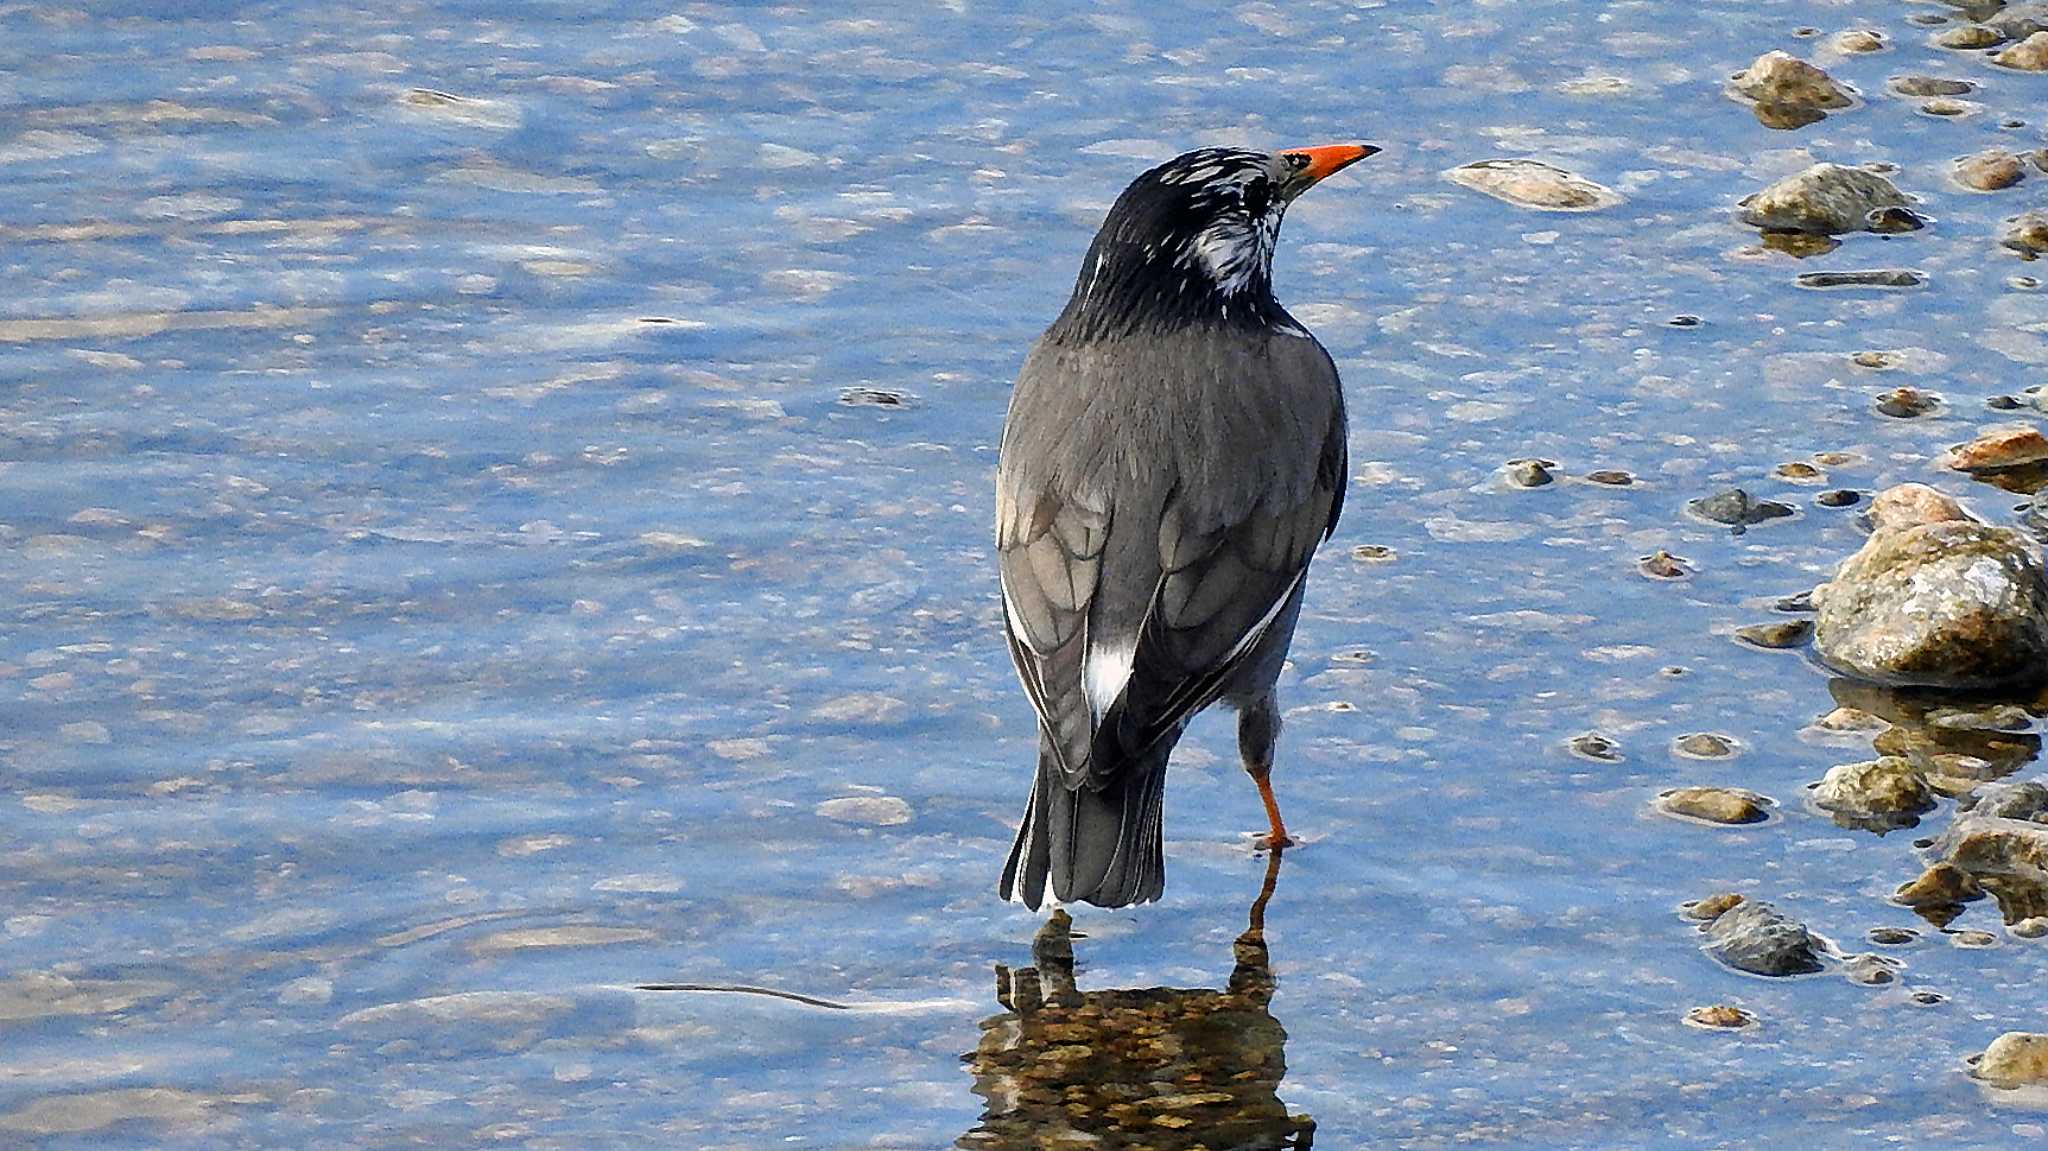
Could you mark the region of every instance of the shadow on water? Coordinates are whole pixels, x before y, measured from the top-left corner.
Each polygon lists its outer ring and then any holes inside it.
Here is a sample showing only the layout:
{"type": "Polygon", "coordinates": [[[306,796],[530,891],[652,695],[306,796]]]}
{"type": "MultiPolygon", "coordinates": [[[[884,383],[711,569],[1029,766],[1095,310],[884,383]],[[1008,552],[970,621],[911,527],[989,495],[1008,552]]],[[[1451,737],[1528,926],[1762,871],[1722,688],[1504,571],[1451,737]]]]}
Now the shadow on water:
{"type": "Polygon", "coordinates": [[[963,1057],[986,1104],[982,1120],[955,1145],[979,1151],[1068,1145],[1167,1151],[1198,1148],[1241,1151],[1311,1147],[1315,1124],[1306,1116],[1290,1114],[1276,1092],[1285,1072],[1285,1030],[1269,1009],[1275,986],[1264,936],[1264,912],[1277,883],[1281,853],[1274,850],[1246,929],[1233,943],[1235,964],[1225,988],[1142,988],[1081,991],[1076,984],[1070,916],[1056,910],[1033,942],[1033,966],[1017,969],[996,965],[997,999],[1006,1010],[981,1021],[982,1041],[963,1057]]]}

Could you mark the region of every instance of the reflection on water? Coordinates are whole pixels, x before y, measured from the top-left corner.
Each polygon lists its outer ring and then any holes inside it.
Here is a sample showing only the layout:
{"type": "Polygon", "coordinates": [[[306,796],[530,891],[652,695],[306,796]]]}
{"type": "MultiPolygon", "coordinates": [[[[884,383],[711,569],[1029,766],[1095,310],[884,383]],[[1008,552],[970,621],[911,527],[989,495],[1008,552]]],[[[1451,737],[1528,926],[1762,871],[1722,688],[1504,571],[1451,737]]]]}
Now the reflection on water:
{"type": "Polygon", "coordinates": [[[1275,986],[1264,936],[1264,912],[1277,881],[1281,852],[1272,852],[1261,891],[1251,908],[1248,929],[1233,942],[1235,965],[1224,988],[1143,988],[1082,991],[1076,985],[1070,916],[1056,910],[1033,942],[1033,966],[1014,970],[996,965],[997,998],[1006,1010],[981,1021],[982,1041],[964,1057],[986,1106],[982,1119],[955,1145],[976,1150],[1065,1146],[1160,1149],[1242,1149],[1309,1148],[1315,1125],[1306,1115],[1290,1115],[1276,1092],[1285,1072],[1286,1031],[1268,1010],[1275,986]]]}

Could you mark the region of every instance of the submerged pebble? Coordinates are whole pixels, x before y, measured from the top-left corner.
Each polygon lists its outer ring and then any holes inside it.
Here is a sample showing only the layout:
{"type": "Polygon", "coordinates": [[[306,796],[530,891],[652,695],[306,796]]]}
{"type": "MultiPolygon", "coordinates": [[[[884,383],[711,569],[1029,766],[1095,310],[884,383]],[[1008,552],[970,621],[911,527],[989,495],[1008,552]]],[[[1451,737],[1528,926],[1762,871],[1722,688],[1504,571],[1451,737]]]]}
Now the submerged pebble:
{"type": "Polygon", "coordinates": [[[1753,1027],[1759,1023],[1757,1017],[1742,1008],[1727,1004],[1716,1004],[1707,1006],[1696,1007],[1688,1011],[1684,1019],[1685,1025],[1708,1030],[1735,1030],[1753,1027]]]}
{"type": "Polygon", "coordinates": [[[1842,508],[1856,505],[1861,500],[1861,493],[1852,489],[1833,489],[1816,494],[1813,501],[1819,506],[1831,508],[1842,508]]]}
{"type": "Polygon", "coordinates": [[[1904,946],[1919,942],[1919,933],[1911,928],[1879,927],[1870,930],[1865,937],[1872,943],[1881,946],[1904,946]]]}
{"type": "Polygon", "coordinates": [[[1868,287],[1906,288],[1923,286],[1927,281],[1924,273],[1908,269],[1872,269],[1868,270],[1810,272],[1796,276],[1797,285],[1804,288],[1868,287]]]}
{"type": "Polygon", "coordinates": [[[1773,470],[1773,474],[1779,478],[1798,483],[1814,483],[1823,481],[1826,477],[1825,472],[1813,464],[1802,461],[1791,461],[1777,465],[1773,470]]]}
{"type": "Polygon", "coordinates": [[[1634,476],[1627,471],[1614,469],[1601,469],[1586,473],[1583,478],[1589,482],[1610,486],[1631,486],[1634,482],[1634,476]]]}
{"type": "Polygon", "coordinates": [[[1971,81],[1920,75],[1903,75],[1894,77],[1888,83],[1888,88],[1896,94],[1909,97],[1954,96],[1966,95],[1976,89],[1976,85],[1971,81]]]}
{"type": "Polygon", "coordinates": [[[1600,732],[1586,732],[1574,736],[1566,741],[1567,749],[1575,756],[1600,762],[1620,762],[1623,758],[1618,742],[1600,732]]]}
{"type": "Polygon", "coordinates": [[[1704,822],[1723,825],[1742,825],[1763,822],[1769,818],[1768,808],[1775,803],[1769,798],[1743,789],[1706,786],[1693,786],[1675,789],[1661,793],[1653,806],[1664,814],[1704,822]]]}
{"type": "Polygon", "coordinates": [[[2026,169],[2019,157],[2006,150],[1994,148],[1957,160],[1952,169],[1952,176],[1957,183],[1967,189],[1983,192],[2002,190],[2020,182],[2025,177],[2026,169]]]}
{"type": "Polygon", "coordinates": [[[1807,620],[1790,620],[1742,626],[1735,629],[1734,634],[1739,641],[1754,647],[1769,649],[1788,649],[1803,645],[1813,634],[1814,624],[1807,620]]]}
{"type": "Polygon", "coordinates": [[[1734,740],[1720,734],[1708,732],[1696,732],[1679,736],[1673,743],[1673,750],[1682,756],[1701,759],[1718,759],[1733,755],[1738,748],[1734,740]]]}
{"type": "Polygon", "coordinates": [[[1545,211],[1584,212],[1615,206],[1623,202],[1623,197],[1614,191],[1565,169],[1531,159],[1492,159],[1466,164],[1443,173],[1450,181],[1519,207],[1545,211]]]}
{"type": "Polygon", "coordinates": [[[1941,404],[1941,398],[1909,386],[1902,386],[1880,395],[1875,404],[1877,411],[1884,415],[1895,418],[1916,418],[1934,412],[1941,404]]]}

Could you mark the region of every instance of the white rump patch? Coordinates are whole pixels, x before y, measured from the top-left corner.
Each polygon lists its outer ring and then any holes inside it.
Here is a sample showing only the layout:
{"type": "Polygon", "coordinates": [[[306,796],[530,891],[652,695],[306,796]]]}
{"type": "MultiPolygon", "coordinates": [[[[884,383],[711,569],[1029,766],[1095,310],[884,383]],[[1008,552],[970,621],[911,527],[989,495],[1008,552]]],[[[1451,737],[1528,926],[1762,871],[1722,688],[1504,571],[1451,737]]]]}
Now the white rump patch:
{"type": "Polygon", "coordinates": [[[1092,712],[1098,717],[1107,711],[1121,693],[1131,674],[1135,651],[1135,640],[1118,645],[1091,646],[1084,660],[1084,690],[1092,712]]]}

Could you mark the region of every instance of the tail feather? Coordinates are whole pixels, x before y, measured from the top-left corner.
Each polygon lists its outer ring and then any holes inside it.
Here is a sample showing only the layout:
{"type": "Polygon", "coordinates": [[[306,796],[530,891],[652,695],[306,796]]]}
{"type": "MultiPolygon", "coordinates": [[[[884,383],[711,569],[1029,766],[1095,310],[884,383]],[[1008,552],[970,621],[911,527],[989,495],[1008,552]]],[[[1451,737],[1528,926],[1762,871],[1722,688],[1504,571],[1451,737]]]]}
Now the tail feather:
{"type": "Polygon", "coordinates": [[[1005,899],[1019,897],[1034,910],[1040,906],[1048,876],[1056,898],[1064,902],[1086,902],[1107,908],[1158,900],[1164,887],[1163,828],[1164,781],[1167,749],[1127,765],[1100,791],[1065,789],[1055,755],[1042,746],[1038,773],[1027,809],[1003,875],[999,891],[1005,899]]]}

